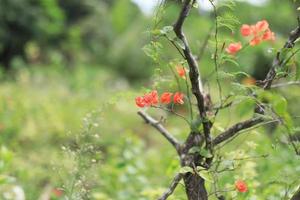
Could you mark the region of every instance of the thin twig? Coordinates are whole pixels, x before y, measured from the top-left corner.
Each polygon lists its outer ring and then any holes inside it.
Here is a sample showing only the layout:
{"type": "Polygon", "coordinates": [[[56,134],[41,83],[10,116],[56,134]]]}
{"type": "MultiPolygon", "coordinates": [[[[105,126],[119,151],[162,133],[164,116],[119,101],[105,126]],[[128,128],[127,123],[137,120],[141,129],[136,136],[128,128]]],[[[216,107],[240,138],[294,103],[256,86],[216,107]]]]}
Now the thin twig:
{"type": "Polygon", "coordinates": [[[179,173],[174,177],[174,178],[169,187],[164,193],[158,200],[165,200],[173,193],[176,188],[178,184],[181,180],[183,178],[183,174],[179,173]]]}
{"type": "Polygon", "coordinates": [[[144,120],[144,121],[152,126],[162,134],[174,147],[177,151],[179,154],[180,148],[180,144],[175,137],[171,135],[171,133],[167,132],[169,131],[165,129],[161,123],[150,116],[145,112],[143,111],[138,111],[138,115],[140,115],[144,120]]]}
{"type": "Polygon", "coordinates": [[[178,113],[171,109],[166,108],[161,106],[151,106],[151,107],[160,109],[171,113],[181,118],[190,126],[191,124],[186,117],[178,113]]]}
{"type": "Polygon", "coordinates": [[[293,85],[299,85],[300,87],[300,81],[289,81],[291,82],[281,83],[275,84],[270,87],[272,88],[277,88],[293,85]]]}

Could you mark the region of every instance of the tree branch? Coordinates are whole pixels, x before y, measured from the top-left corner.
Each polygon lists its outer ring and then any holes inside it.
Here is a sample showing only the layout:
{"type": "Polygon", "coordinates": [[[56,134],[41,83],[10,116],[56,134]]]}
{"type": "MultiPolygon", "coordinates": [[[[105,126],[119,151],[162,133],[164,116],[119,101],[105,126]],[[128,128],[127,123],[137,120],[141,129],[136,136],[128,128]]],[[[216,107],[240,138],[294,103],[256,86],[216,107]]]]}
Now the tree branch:
{"type": "Polygon", "coordinates": [[[300,36],[300,27],[298,23],[298,26],[292,31],[291,32],[288,39],[285,44],[281,50],[277,52],[276,56],[273,61],[272,65],[264,81],[263,80],[264,84],[263,88],[266,89],[270,89],[272,85],[272,83],[276,76],[276,68],[281,66],[281,65],[283,61],[280,57],[284,49],[290,49],[294,47],[295,43],[295,42],[300,36]]]}
{"type": "Polygon", "coordinates": [[[217,145],[227,140],[232,137],[237,135],[238,133],[239,135],[239,131],[249,128],[250,128],[264,121],[264,119],[260,117],[256,118],[254,118],[241,122],[240,122],[232,126],[220,134],[212,141],[213,145],[217,145]]]}
{"type": "Polygon", "coordinates": [[[207,118],[205,103],[205,97],[202,83],[200,73],[198,68],[198,64],[190,49],[187,39],[184,34],[182,28],[184,22],[190,11],[195,0],[185,0],[183,3],[181,11],[177,20],[173,26],[176,36],[183,42],[184,46],[183,52],[185,56],[185,58],[189,66],[189,76],[191,83],[192,87],[192,91],[195,97],[196,97],[198,110],[199,110],[199,114],[203,122],[204,133],[206,142],[206,147],[211,150],[212,150],[210,133],[211,123],[207,118]]]}
{"type": "Polygon", "coordinates": [[[179,154],[180,150],[180,144],[175,137],[174,137],[165,129],[161,123],[150,116],[145,112],[143,111],[138,111],[138,115],[140,115],[144,120],[147,124],[149,124],[161,133],[174,147],[177,151],[179,154]]]}
{"type": "Polygon", "coordinates": [[[289,81],[291,82],[281,83],[275,84],[270,87],[272,88],[276,88],[283,87],[287,86],[296,85],[300,86],[300,81],[289,81]]]}
{"type": "Polygon", "coordinates": [[[158,200],[166,200],[174,191],[179,183],[183,177],[183,174],[179,173],[174,177],[174,178],[169,187],[164,193],[158,200]]]}

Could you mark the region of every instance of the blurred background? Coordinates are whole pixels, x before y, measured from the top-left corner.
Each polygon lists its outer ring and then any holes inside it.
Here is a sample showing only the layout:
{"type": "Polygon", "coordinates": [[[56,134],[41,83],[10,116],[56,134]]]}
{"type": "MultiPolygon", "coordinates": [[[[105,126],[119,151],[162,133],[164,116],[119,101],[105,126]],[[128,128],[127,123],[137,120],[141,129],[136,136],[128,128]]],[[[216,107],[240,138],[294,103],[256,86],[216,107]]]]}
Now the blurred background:
{"type": "MultiPolygon", "coordinates": [[[[159,0],[0,0],[0,199],[10,199],[23,200],[22,196],[29,200],[64,199],[64,195],[71,199],[123,200],[142,199],[154,199],[162,192],[178,169],[176,155],[165,141],[150,127],[145,126],[136,114],[137,109],[134,103],[134,97],[141,94],[162,76],[171,76],[168,60],[181,58],[169,43],[163,40],[159,62],[155,62],[147,56],[151,39],[151,30],[173,24],[180,9],[178,1],[170,0],[166,2],[164,11],[159,10],[159,0]],[[159,24],[154,19],[160,19],[159,24]]],[[[240,153],[251,152],[255,155],[270,154],[266,160],[246,161],[235,175],[247,177],[253,190],[239,199],[284,199],[290,186],[300,173],[299,162],[295,157],[292,150],[281,142],[281,131],[271,126],[255,132],[248,138],[253,143],[245,144],[240,153]],[[294,176],[289,180],[278,178],[289,176],[294,176]]],[[[220,37],[241,40],[239,29],[241,23],[252,24],[265,18],[277,37],[275,44],[266,43],[249,50],[238,58],[239,65],[228,64],[228,71],[242,70],[251,75],[253,79],[259,80],[264,78],[274,55],[274,50],[282,46],[289,33],[297,24],[297,3],[292,0],[237,0],[233,13],[239,21],[231,30],[220,28],[220,37]]],[[[193,52],[197,55],[202,45],[214,24],[212,8],[208,0],[198,0],[199,7],[194,9],[186,23],[185,30],[190,41],[193,52]]],[[[214,50],[210,39],[199,64],[205,80],[214,68],[211,56],[214,50]]],[[[167,125],[176,136],[184,138],[188,127],[181,120],[171,116],[167,125]]],[[[288,94],[289,108],[294,114],[300,111],[296,100],[300,95],[298,86],[288,91],[282,91],[283,95],[288,94]]],[[[221,114],[226,120],[231,119],[247,117],[254,108],[250,106],[237,107],[238,115],[221,114]]],[[[220,185],[225,185],[234,183],[233,174],[229,173],[222,176],[220,185]]],[[[180,187],[173,199],[185,199],[184,188],[180,187]]],[[[172,83],[160,79],[160,87],[172,87],[172,83]]],[[[228,12],[225,7],[220,13],[228,12]]],[[[214,91],[213,83],[210,90],[214,91]]]]}

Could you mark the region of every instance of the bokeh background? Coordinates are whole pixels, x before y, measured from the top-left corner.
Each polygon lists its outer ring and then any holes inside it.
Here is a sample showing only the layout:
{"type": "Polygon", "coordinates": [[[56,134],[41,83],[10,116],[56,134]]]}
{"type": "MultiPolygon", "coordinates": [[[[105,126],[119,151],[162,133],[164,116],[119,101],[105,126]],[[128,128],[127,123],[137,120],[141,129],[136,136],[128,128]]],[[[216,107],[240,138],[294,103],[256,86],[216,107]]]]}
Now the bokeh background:
{"type": "MultiPolygon", "coordinates": [[[[162,192],[178,169],[176,154],[164,140],[150,127],[146,126],[136,114],[137,109],[134,103],[134,97],[141,94],[159,79],[161,87],[173,87],[168,81],[160,78],[162,76],[171,76],[167,60],[181,58],[167,41],[162,41],[161,62],[157,64],[145,54],[145,47],[151,40],[150,32],[155,24],[154,15],[163,15],[159,27],[171,25],[177,17],[180,8],[178,2],[169,0],[164,12],[156,12],[159,1],[153,0],[0,0],[0,199],[11,199],[22,200],[23,193],[30,200],[65,199],[64,194],[71,199],[122,200],[145,199],[154,199],[162,192]]],[[[269,155],[263,159],[245,161],[237,171],[224,174],[221,179],[221,186],[233,184],[235,176],[248,177],[248,183],[252,188],[248,194],[236,199],[286,199],[300,175],[299,160],[289,146],[285,145],[281,130],[274,126],[269,126],[257,130],[247,137],[248,143],[239,146],[242,151],[234,151],[238,154],[269,155]]],[[[281,47],[292,29],[297,25],[297,2],[290,0],[250,0],[237,2],[233,13],[241,23],[254,23],[259,20],[267,19],[277,38],[275,44],[266,43],[249,50],[240,57],[238,66],[234,64],[228,64],[228,70],[245,71],[257,80],[264,78],[274,55],[274,49],[281,47]]],[[[193,50],[197,54],[201,45],[214,24],[212,9],[208,0],[199,0],[199,8],[194,9],[187,21],[185,28],[193,50]]],[[[220,115],[227,126],[235,119],[247,118],[254,105],[247,103],[235,109],[236,115],[226,111],[220,115]]],[[[295,86],[280,92],[288,98],[289,110],[293,113],[299,113],[300,109],[296,99],[300,97],[299,87],[295,86]]],[[[184,122],[174,116],[168,116],[168,128],[177,136],[183,139],[186,135],[188,128],[184,122]]],[[[211,56],[213,48],[207,47],[199,64],[205,80],[214,68],[211,56]]],[[[233,30],[221,29],[220,37],[227,37],[233,40],[241,39],[238,22],[233,30]]],[[[185,199],[183,185],[177,189],[174,199],[185,199]]],[[[240,139],[226,150],[231,154],[244,138],[240,139]]],[[[225,82],[224,87],[230,90],[230,84],[225,82]]],[[[215,90],[212,83],[211,90],[215,90]]]]}

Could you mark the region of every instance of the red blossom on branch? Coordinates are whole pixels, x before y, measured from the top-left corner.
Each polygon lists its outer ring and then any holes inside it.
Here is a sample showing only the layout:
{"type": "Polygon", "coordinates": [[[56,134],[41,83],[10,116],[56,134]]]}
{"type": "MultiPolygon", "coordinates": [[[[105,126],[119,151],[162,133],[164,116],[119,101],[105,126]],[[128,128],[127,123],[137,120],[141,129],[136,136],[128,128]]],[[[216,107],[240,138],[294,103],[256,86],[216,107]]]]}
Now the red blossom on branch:
{"type": "Polygon", "coordinates": [[[168,104],[172,101],[171,96],[172,98],[172,93],[168,92],[164,92],[161,96],[160,101],[162,104],[168,104]]]}
{"type": "Polygon", "coordinates": [[[142,108],[145,107],[146,107],[158,104],[158,94],[156,90],[154,90],[149,93],[148,93],[143,96],[136,97],[135,100],[137,106],[142,108]]]}
{"type": "Polygon", "coordinates": [[[233,55],[237,53],[242,47],[242,46],[241,42],[236,42],[238,43],[230,43],[229,45],[225,50],[226,52],[233,55]]]}
{"type": "Polygon", "coordinates": [[[184,96],[182,93],[178,92],[177,91],[174,95],[173,100],[175,104],[184,104],[183,98],[184,96]]]}
{"type": "Polygon", "coordinates": [[[242,35],[242,36],[246,37],[252,34],[252,29],[250,25],[244,24],[243,24],[240,30],[240,31],[242,35]]]}
{"type": "Polygon", "coordinates": [[[235,187],[238,191],[243,193],[248,191],[248,188],[245,182],[241,180],[237,180],[235,183],[235,187]]]}
{"type": "Polygon", "coordinates": [[[186,78],[186,74],[187,70],[182,66],[180,65],[176,67],[177,72],[179,76],[185,79],[186,78]]]}
{"type": "Polygon", "coordinates": [[[269,29],[269,24],[266,20],[262,20],[253,25],[243,24],[240,30],[241,33],[243,37],[252,36],[252,39],[251,39],[249,44],[252,46],[255,46],[259,44],[263,41],[274,41],[275,39],[275,33],[271,31],[270,27],[269,29]]]}
{"type": "MultiPolygon", "coordinates": [[[[156,90],[154,90],[149,93],[147,93],[143,96],[139,96],[135,98],[135,102],[137,106],[141,108],[153,106],[157,105],[159,103],[159,99],[161,104],[167,104],[171,103],[173,93],[167,92],[162,93],[161,97],[159,98],[158,93],[156,90]]],[[[174,94],[173,101],[176,104],[182,104],[184,103],[183,99],[184,95],[182,94],[183,93],[177,92],[174,94]]]]}

